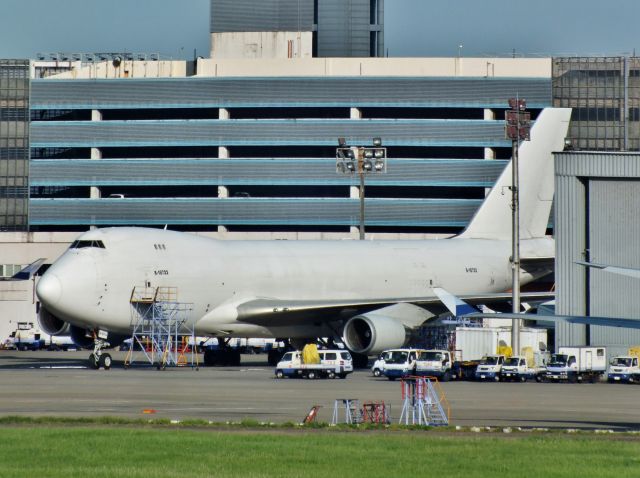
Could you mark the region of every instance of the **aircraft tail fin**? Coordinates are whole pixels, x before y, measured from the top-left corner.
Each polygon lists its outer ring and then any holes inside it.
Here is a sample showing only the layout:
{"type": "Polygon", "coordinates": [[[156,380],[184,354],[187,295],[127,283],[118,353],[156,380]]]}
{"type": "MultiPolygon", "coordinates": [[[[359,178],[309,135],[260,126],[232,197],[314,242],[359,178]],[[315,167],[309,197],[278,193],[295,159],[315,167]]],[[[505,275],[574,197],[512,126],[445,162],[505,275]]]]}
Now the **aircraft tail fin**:
{"type": "MultiPolygon", "coordinates": [[[[546,108],[540,113],[531,130],[531,141],[524,142],[519,146],[520,220],[520,237],[524,239],[544,237],[547,229],[554,193],[554,175],[553,152],[562,151],[567,133],[571,112],[571,108],[546,108]]],[[[458,238],[507,239],[511,237],[511,204],[512,164],[509,163],[463,233],[458,238]]]]}

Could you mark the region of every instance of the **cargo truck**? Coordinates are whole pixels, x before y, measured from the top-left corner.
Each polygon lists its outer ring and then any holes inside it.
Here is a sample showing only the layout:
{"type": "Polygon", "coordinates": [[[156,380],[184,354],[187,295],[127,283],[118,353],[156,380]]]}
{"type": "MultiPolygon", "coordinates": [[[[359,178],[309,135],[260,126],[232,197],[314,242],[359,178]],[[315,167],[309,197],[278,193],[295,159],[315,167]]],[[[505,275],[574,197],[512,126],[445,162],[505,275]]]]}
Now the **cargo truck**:
{"type": "Polygon", "coordinates": [[[548,364],[544,375],[544,379],[550,381],[567,381],[571,383],[590,381],[592,383],[599,381],[606,371],[607,365],[605,347],[560,347],[558,353],[552,354],[548,364]]]}
{"type": "Polygon", "coordinates": [[[639,360],[637,356],[618,356],[611,360],[608,372],[608,382],[611,383],[622,383],[620,382],[632,383],[640,381],[640,371],[639,360]]]}

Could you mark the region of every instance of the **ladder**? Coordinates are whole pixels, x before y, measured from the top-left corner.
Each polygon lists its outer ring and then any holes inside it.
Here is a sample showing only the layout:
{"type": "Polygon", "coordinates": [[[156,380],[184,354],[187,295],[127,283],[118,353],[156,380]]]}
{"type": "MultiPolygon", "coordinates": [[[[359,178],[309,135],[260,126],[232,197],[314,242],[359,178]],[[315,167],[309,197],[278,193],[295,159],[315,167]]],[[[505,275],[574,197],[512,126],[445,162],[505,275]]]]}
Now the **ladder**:
{"type": "Polygon", "coordinates": [[[179,351],[180,338],[184,335],[191,336],[194,344],[191,348],[191,362],[193,366],[195,354],[195,333],[194,328],[188,326],[193,306],[189,303],[182,303],[177,301],[178,292],[176,287],[154,287],[145,286],[133,288],[130,299],[133,330],[131,338],[131,347],[125,359],[125,369],[134,361],[135,350],[139,349],[149,363],[162,370],[167,366],[186,365],[186,360],[183,350],[179,351]]]}
{"type": "Polygon", "coordinates": [[[399,421],[400,424],[411,425],[438,426],[445,426],[449,424],[450,413],[448,404],[443,391],[440,387],[436,378],[432,377],[406,377],[401,380],[403,406],[399,421]]]}

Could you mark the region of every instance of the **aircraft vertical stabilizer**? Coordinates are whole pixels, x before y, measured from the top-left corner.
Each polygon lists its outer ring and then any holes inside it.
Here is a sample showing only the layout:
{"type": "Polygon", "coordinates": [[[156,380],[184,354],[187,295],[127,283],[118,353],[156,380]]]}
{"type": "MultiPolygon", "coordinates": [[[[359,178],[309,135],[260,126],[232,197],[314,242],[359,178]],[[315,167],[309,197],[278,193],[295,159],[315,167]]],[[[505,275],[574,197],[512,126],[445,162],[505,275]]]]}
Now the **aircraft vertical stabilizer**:
{"type": "MultiPolygon", "coordinates": [[[[520,239],[540,238],[545,236],[550,215],[554,191],[554,175],[553,152],[563,151],[571,114],[571,108],[546,108],[540,113],[531,130],[531,141],[521,143],[519,148],[520,190],[520,239]]],[[[458,238],[508,239],[511,237],[511,204],[512,165],[509,163],[464,232],[458,238]]]]}

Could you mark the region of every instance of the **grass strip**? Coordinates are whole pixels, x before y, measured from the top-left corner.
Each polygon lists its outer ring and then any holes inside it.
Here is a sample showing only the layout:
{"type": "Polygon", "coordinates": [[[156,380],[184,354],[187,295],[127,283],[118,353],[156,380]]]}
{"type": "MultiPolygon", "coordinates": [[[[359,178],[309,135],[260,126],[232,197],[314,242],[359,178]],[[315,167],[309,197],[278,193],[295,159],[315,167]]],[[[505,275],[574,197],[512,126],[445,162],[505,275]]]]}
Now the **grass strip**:
{"type": "Polygon", "coordinates": [[[640,440],[607,440],[591,434],[569,437],[558,434],[520,434],[505,440],[498,436],[477,436],[423,433],[315,433],[312,429],[297,433],[268,433],[247,428],[236,433],[215,429],[205,433],[198,429],[126,424],[130,426],[89,425],[63,426],[57,424],[4,424],[0,433],[0,477],[46,476],[51,477],[206,477],[297,477],[342,476],[374,478],[417,475],[438,477],[461,476],[465,478],[507,476],[586,477],[638,477],[640,472],[640,440]]]}

